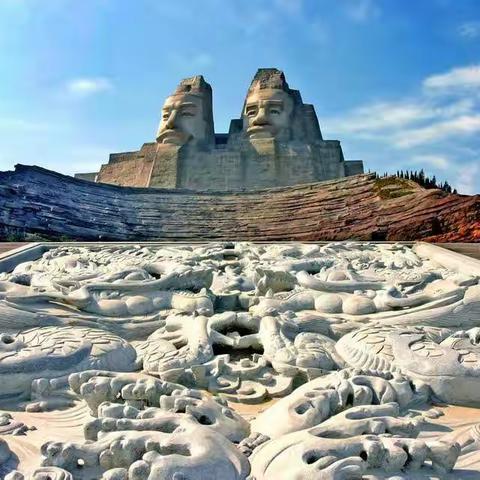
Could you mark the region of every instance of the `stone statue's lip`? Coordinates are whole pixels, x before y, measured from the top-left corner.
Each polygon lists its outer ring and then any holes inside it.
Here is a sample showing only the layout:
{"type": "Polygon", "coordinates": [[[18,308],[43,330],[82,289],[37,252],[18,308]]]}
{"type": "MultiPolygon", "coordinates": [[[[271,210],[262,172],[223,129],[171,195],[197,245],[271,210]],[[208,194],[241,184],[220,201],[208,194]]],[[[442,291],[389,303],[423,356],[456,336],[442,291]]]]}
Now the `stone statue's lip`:
{"type": "Polygon", "coordinates": [[[256,135],[263,136],[261,137],[269,136],[273,136],[274,134],[273,129],[271,125],[265,125],[263,126],[254,126],[247,128],[247,134],[251,136],[256,135]]]}
{"type": "Polygon", "coordinates": [[[272,128],[273,127],[269,124],[264,124],[266,125],[258,125],[252,126],[247,128],[247,132],[266,131],[268,130],[269,132],[272,128]]]}
{"type": "Polygon", "coordinates": [[[157,141],[160,143],[176,143],[179,141],[184,144],[189,138],[189,136],[183,132],[178,130],[165,130],[164,132],[160,133],[161,134],[157,137],[157,141]]]}
{"type": "Polygon", "coordinates": [[[171,137],[171,136],[180,137],[184,136],[183,132],[176,130],[166,130],[162,132],[161,132],[158,138],[171,137]]]}

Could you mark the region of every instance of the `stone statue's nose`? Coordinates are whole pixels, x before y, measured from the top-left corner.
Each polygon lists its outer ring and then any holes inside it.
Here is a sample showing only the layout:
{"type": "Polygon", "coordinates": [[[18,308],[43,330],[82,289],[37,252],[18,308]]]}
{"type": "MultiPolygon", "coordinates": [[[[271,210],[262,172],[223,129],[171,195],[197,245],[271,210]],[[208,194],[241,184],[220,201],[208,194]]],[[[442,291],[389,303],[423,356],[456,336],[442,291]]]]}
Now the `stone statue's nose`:
{"type": "Polygon", "coordinates": [[[259,108],[257,114],[254,118],[252,123],[255,127],[256,126],[268,125],[269,123],[267,118],[266,113],[264,108],[259,108]]]}
{"type": "Polygon", "coordinates": [[[172,110],[165,125],[167,129],[174,129],[176,125],[177,113],[177,111],[176,110],[172,110]]]}

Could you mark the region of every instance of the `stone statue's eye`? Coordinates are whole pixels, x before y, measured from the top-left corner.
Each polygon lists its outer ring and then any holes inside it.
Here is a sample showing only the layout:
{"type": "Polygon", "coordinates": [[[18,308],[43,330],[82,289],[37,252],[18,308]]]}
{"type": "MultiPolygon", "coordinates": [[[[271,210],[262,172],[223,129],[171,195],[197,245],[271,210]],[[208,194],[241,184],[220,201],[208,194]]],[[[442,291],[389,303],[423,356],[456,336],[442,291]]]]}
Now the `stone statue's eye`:
{"type": "Polygon", "coordinates": [[[254,108],[251,109],[247,109],[246,114],[248,117],[252,117],[256,115],[256,109],[252,109],[254,108]]]}
{"type": "Polygon", "coordinates": [[[191,111],[182,111],[182,116],[187,117],[193,117],[195,114],[191,111]]]}
{"type": "Polygon", "coordinates": [[[277,115],[281,113],[280,110],[272,108],[271,110],[270,108],[270,112],[271,114],[275,114],[277,115]]]}

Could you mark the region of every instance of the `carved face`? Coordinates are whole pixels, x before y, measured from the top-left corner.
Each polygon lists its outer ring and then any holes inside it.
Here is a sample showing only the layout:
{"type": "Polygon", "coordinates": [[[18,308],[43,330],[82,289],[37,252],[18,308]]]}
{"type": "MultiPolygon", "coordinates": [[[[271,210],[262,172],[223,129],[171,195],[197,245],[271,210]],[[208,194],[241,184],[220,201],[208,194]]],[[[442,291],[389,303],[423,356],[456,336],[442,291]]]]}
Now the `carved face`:
{"type": "Polygon", "coordinates": [[[292,122],[293,102],[292,98],[285,91],[278,89],[256,89],[248,95],[243,115],[244,123],[244,129],[249,137],[253,139],[262,138],[279,137],[287,135],[292,122]]]}
{"type": "Polygon", "coordinates": [[[162,110],[162,117],[156,139],[158,143],[179,145],[180,146],[192,140],[196,141],[205,139],[207,127],[204,117],[204,110],[203,101],[200,96],[189,94],[178,94],[167,97],[162,110]]]}

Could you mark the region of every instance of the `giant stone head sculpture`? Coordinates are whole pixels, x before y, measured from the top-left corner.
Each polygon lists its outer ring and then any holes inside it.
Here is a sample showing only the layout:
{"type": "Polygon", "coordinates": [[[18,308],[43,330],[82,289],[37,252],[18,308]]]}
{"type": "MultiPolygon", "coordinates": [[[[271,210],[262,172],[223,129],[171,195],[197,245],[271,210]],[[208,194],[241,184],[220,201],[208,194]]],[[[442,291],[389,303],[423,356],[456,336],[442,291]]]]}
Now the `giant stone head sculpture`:
{"type": "Polygon", "coordinates": [[[276,69],[259,69],[256,74],[249,88],[242,116],[243,120],[244,130],[251,139],[277,137],[288,139],[290,135],[290,131],[292,124],[292,116],[294,108],[294,101],[291,95],[290,90],[284,76],[283,72],[276,69]]]}
{"type": "Polygon", "coordinates": [[[203,76],[199,75],[182,80],[173,94],[166,99],[162,109],[162,116],[156,137],[157,144],[171,144],[181,146],[187,143],[199,143],[208,144],[214,142],[214,129],[212,107],[212,90],[210,85],[204,80],[203,76]]]}
{"type": "Polygon", "coordinates": [[[316,115],[312,105],[304,104],[299,91],[290,89],[283,72],[275,68],[260,68],[256,73],[249,88],[242,112],[243,132],[246,137],[253,140],[263,138],[274,138],[280,141],[300,140],[310,142],[322,139],[316,115]]]}

